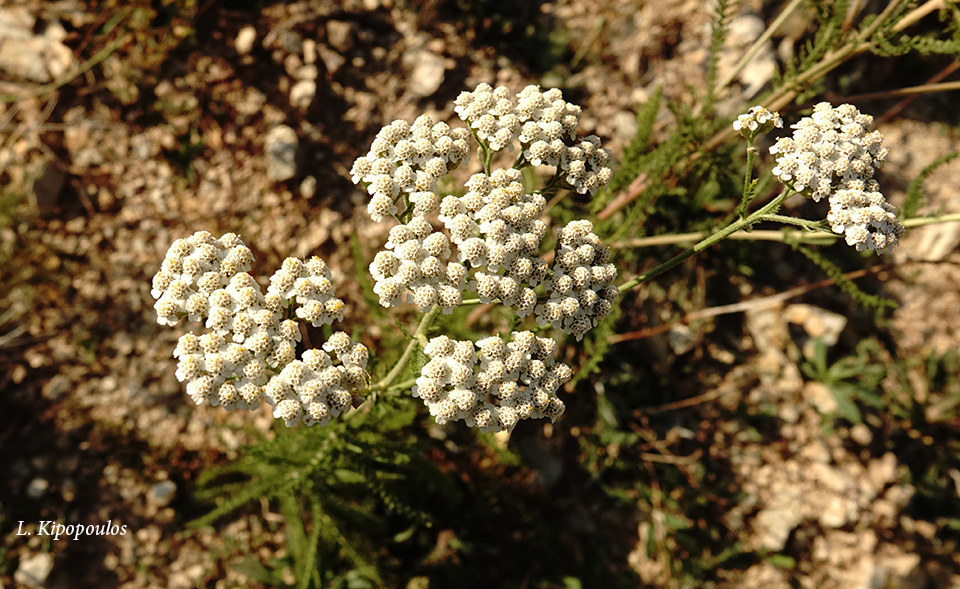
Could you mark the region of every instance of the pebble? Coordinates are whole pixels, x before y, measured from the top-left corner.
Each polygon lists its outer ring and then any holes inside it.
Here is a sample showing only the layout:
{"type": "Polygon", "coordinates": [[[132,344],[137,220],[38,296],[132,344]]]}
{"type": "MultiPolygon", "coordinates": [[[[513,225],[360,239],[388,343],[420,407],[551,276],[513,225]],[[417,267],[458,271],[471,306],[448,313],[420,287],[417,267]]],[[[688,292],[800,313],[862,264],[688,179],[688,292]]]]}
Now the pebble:
{"type": "MultiPolygon", "coordinates": [[[[764,31],[766,26],[763,20],[759,16],[751,14],[742,14],[731,21],[728,35],[725,44],[726,51],[722,51],[718,69],[721,78],[727,74],[745,54],[746,50],[757,40],[764,31]]],[[[739,73],[737,78],[744,86],[744,98],[749,98],[757,94],[772,78],[776,71],[776,61],[772,44],[768,40],[760,50],[745,66],[739,73]]]]}
{"type": "Polygon", "coordinates": [[[789,322],[801,326],[809,337],[803,344],[802,349],[804,356],[809,359],[814,358],[816,344],[816,340],[820,340],[829,348],[836,344],[840,334],[846,326],[847,318],[843,315],[837,314],[815,306],[804,304],[791,304],[784,309],[783,316],[789,322]]]}
{"type": "Polygon", "coordinates": [[[49,481],[43,478],[38,477],[31,480],[27,487],[26,493],[29,498],[34,499],[38,499],[44,495],[49,487],[49,481]]]}
{"type": "Polygon", "coordinates": [[[307,199],[312,198],[316,193],[317,181],[314,176],[308,176],[304,178],[300,185],[300,192],[303,197],[307,199]]]}
{"type": "Polygon", "coordinates": [[[235,48],[238,54],[245,55],[252,51],[256,38],[256,29],[252,26],[245,26],[239,31],[235,40],[235,48]]]}
{"type": "Polygon", "coordinates": [[[25,553],[21,557],[18,567],[14,574],[14,581],[21,586],[36,587],[44,587],[53,566],[53,556],[48,553],[33,554],[25,553]]]}
{"type": "Polygon", "coordinates": [[[425,49],[420,49],[409,58],[413,65],[410,80],[410,93],[416,97],[425,97],[433,95],[440,88],[445,76],[446,64],[443,58],[425,49]]]}
{"type": "Polygon", "coordinates": [[[317,43],[312,39],[304,39],[302,45],[303,62],[308,65],[316,63],[317,57],[317,43]]]}
{"type": "Polygon", "coordinates": [[[329,20],[326,26],[326,39],[329,46],[339,52],[343,53],[352,48],[353,44],[352,25],[348,22],[333,20],[329,20]]]}
{"type": "Polygon", "coordinates": [[[289,98],[291,106],[304,110],[308,108],[312,102],[316,94],[317,86],[316,81],[307,79],[297,82],[290,90],[289,98]]]}
{"type": "Polygon", "coordinates": [[[633,112],[622,110],[615,113],[612,118],[612,123],[614,132],[620,140],[626,143],[633,139],[637,132],[638,128],[636,116],[633,112]]]}
{"type": "Polygon", "coordinates": [[[862,423],[856,424],[850,429],[850,437],[857,443],[863,446],[868,446],[872,441],[873,437],[869,427],[862,423]]]}
{"type": "MultiPolygon", "coordinates": [[[[318,49],[320,58],[322,61],[327,72],[332,75],[336,73],[345,62],[345,58],[338,52],[323,46],[319,46],[318,49]]],[[[363,59],[357,55],[352,62],[355,67],[359,68],[363,66],[363,59]]]]}
{"type": "Polygon", "coordinates": [[[168,480],[164,480],[153,485],[150,491],[150,502],[161,507],[168,505],[172,500],[176,493],[177,487],[173,481],[168,480]]]}
{"type": "Polygon", "coordinates": [[[60,41],[62,26],[48,26],[43,35],[34,35],[35,18],[24,9],[16,7],[0,8],[0,69],[17,78],[22,78],[39,83],[50,83],[67,75],[76,65],[74,53],[60,41]]]}
{"type": "Polygon", "coordinates": [[[296,74],[296,79],[301,80],[316,80],[319,74],[317,66],[312,64],[302,65],[297,71],[296,74]]]}
{"type": "Polygon", "coordinates": [[[822,414],[831,414],[837,411],[838,407],[836,399],[827,386],[819,382],[807,382],[804,388],[804,397],[822,414]]]}
{"type": "Polygon", "coordinates": [[[295,176],[297,171],[296,160],[298,145],[298,138],[295,130],[286,125],[278,125],[268,132],[265,139],[265,149],[267,160],[267,172],[270,179],[276,181],[285,181],[295,176]]]}

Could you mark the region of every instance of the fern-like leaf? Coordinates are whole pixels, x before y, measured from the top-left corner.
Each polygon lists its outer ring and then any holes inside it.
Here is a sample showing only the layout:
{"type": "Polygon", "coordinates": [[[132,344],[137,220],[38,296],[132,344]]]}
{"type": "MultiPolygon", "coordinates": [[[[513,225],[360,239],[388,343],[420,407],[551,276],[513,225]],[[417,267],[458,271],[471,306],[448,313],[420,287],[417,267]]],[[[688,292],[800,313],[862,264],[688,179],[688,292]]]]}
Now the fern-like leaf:
{"type": "Polygon", "coordinates": [[[924,197],[922,192],[923,184],[936,169],[956,158],[960,152],[954,151],[937,159],[924,168],[910,184],[907,189],[906,194],[906,198],[902,207],[903,218],[907,218],[914,217],[919,209],[923,206],[924,197]]]}
{"type": "Polygon", "coordinates": [[[862,306],[873,310],[880,316],[885,310],[896,308],[897,304],[892,300],[882,297],[865,293],[857,286],[855,282],[846,276],[840,268],[814,250],[799,244],[789,244],[795,249],[801,253],[824,271],[837,285],[841,290],[862,306]]]}

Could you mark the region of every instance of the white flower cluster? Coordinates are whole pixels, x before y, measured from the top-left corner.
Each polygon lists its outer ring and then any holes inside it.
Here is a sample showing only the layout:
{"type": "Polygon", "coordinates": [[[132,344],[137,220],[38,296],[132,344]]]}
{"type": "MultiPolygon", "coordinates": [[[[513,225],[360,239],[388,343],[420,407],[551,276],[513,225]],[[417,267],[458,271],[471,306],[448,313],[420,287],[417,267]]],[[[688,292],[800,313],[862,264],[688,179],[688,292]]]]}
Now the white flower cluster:
{"type": "Polygon", "coordinates": [[[415,216],[406,224],[398,225],[392,228],[384,250],[378,253],[368,268],[376,281],[374,292],[379,295],[381,305],[388,308],[400,303],[405,292],[412,292],[412,301],[423,313],[438,303],[448,314],[462,303],[462,292],[466,285],[467,268],[462,264],[450,261],[451,251],[448,239],[443,233],[435,232],[433,226],[421,216],[415,216]]]}
{"type": "Polygon", "coordinates": [[[473,92],[461,92],[455,102],[455,111],[474,131],[478,139],[495,153],[511,147],[518,140],[524,159],[533,165],[549,165],[558,167],[558,173],[567,185],[579,192],[593,194],[610,180],[609,152],[601,147],[599,138],[591,136],[578,140],[576,133],[582,111],[579,106],[564,101],[560,89],[542,90],[536,85],[528,86],[515,96],[505,87],[494,88],[482,82],[473,92]]]}
{"type": "Polygon", "coordinates": [[[431,359],[423,366],[412,395],[421,399],[439,424],[460,420],[484,432],[511,431],[521,419],[549,417],[554,422],[564,411],[564,405],[555,395],[556,390],[572,377],[573,371],[565,364],[556,362],[553,358],[557,344],[553,339],[536,337],[531,331],[513,332],[509,343],[496,336],[484,338],[477,342],[453,340],[444,335],[431,339],[423,351],[431,359]]]}
{"type": "Polygon", "coordinates": [[[437,180],[467,160],[470,152],[469,132],[464,128],[451,129],[449,125],[443,122],[434,123],[429,115],[420,115],[411,126],[407,121],[397,120],[383,128],[376,137],[368,154],[359,158],[354,163],[351,171],[353,183],[363,183],[372,197],[368,205],[368,211],[372,219],[377,222],[398,213],[398,200],[401,196],[410,203],[415,214],[423,215],[434,209],[439,201],[435,191],[437,180]]]}
{"type": "Polygon", "coordinates": [[[451,235],[451,240],[457,245],[459,261],[483,270],[477,272],[470,286],[484,303],[499,298],[503,304],[514,307],[521,318],[533,312],[537,298],[533,288],[543,280],[547,270],[547,264],[537,257],[547,227],[539,218],[545,209],[546,199],[539,194],[525,194],[521,180],[521,172],[516,169],[496,169],[490,175],[474,174],[466,184],[468,191],[463,197],[446,196],[441,204],[439,218],[451,235]]]}
{"type": "Polygon", "coordinates": [[[292,360],[264,386],[265,401],[274,406],[273,416],[284,421],[286,427],[292,427],[301,422],[306,426],[325,425],[333,418],[353,406],[353,391],[362,389],[366,384],[366,366],[369,352],[366,347],[354,341],[344,332],[336,332],[322,345],[323,350],[309,349],[302,354],[301,360],[292,360]],[[340,364],[335,366],[330,354],[334,355],[340,364]]]}
{"type": "Polygon", "coordinates": [[[770,111],[762,106],[755,106],[750,109],[748,113],[740,115],[733,123],[733,129],[739,132],[743,137],[748,138],[771,131],[774,127],[779,128],[783,128],[783,122],[778,113],[770,111]]]}
{"type": "Polygon", "coordinates": [[[325,262],[319,257],[315,256],[306,261],[295,258],[286,258],[281,267],[269,279],[268,296],[278,296],[284,305],[296,303],[296,316],[311,323],[315,327],[325,324],[331,324],[335,321],[343,321],[344,305],[341,299],[334,297],[330,271],[325,262]]]}
{"type": "MultiPolygon", "coordinates": [[[[542,219],[548,200],[541,194],[524,190],[522,168],[549,164],[557,169],[549,188],[568,188],[591,195],[610,180],[609,155],[596,136],[577,138],[580,108],[563,100],[561,91],[529,86],[518,94],[481,83],[473,92],[461,92],[453,109],[470,129],[454,129],[421,115],[412,126],[397,120],[380,131],[367,155],[355,160],[351,178],[373,195],[367,210],[375,222],[392,215],[401,220],[369,267],[381,305],[388,307],[411,301],[423,313],[438,305],[446,314],[462,304],[464,290],[474,291],[481,303],[499,302],[514,309],[519,317],[556,311],[556,318],[539,321],[575,335],[579,339],[609,313],[619,291],[613,286],[616,270],[588,221],[573,223],[562,231],[554,268],[538,256],[548,228],[542,219]],[[478,140],[485,170],[469,177],[464,195],[437,195],[437,179],[468,159],[470,133],[478,140]],[[490,170],[490,154],[518,145],[521,153],[513,168],[490,170]],[[538,306],[538,289],[548,291],[549,301],[538,306]]],[[[546,416],[556,420],[564,408],[554,391],[573,376],[570,368],[551,359],[557,342],[525,332],[514,332],[510,344],[497,337],[458,342],[443,336],[431,340],[424,352],[431,357],[412,392],[426,403],[438,423],[462,420],[485,431],[511,431],[520,419],[546,416]]]]}
{"type": "Polygon", "coordinates": [[[266,296],[254,278],[247,273],[254,256],[235,234],[227,234],[217,239],[207,232],[199,232],[188,238],[174,241],[152,283],[159,324],[174,325],[184,316],[194,321],[205,320],[206,334],[187,333],[180,338],[173,356],[178,359],[176,378],[186,384],[187,393],[195,403],[222,406],[227,410],[256,409],[263,400],[276,407],[273,415],[291,426],[301,421],[307,425],[324,424],[352,403],[350,391],[364,388],[367,349],[339,331],[324,346],[324,350],[334,353],[341,365],[335,366],[325,351],[307,350],[301,360],[295,360],[297,343],[302,338],[298,322],[284,317],[283,309],[295,304],[297,316],[318,326],[342,318],[343,302],[334,296],[328,267],[318,256],[306,261],[289,257],[271,278],[266,296]]]}
{"type": "Polygon", "coordinates": [[[617,274],[616,267],[611,263],[609,251],[592,231],[592,223],[587,220],[574,220],[562,228],[557,246],[552,278],[549,282],[549,299],[535,309],[539,325],[551,325],[574,335],[578,341],[601,320],[608,315],[619,296],[619,292],[614,283],[617,274]]]}
{"type": "Polygon", "coordinates": [[[904,229],[897,219],[894,207],[888,203],[880,192],[877,182],[871,179],[865,183],[861,181],[851,181],[842,189],[836,191],[829,196],[830,210],[827,216],[827,221],[835,233],[844,234],[847,245],[855,246],[858,251],[874,250],[879,254],[888,252],[898,244],[904,229]]]}
{"type": "Polygon", "coordinates": [[[853,105],[844,104],[835,108],[826,101],[816,105],[811,116],[802,119],[791,127],[795,129],[793,136],[781,138],[770,149],[771,154],[779,154],[773,173],[784,183],[790,182],[796,191],[809,194],[815,202],[829,196],[852,180],[866,181],[872,178],[876,169],[886,157],[888,151],[882,145],[882,134],[878,131],[869,131],[874,117],[859,112],[853,105]]]}
{"type": "Polygon", "coordinates": [[[859,112],[853,105],[844,104],[835,108],[825,101],[815,106],[813,114],[792,126],[795,130],[792,137],[781,138],[770,150],[772,154],[780,154],[773,172],[784,183],[790,182],[795,190],[809,194],[816,202],[827,196],[830,206],[827,220],[835,234],[844,234],[846,242],[858,250],[872,250],[882,254],[898,244],[904,229],[897,219],[894,208],[883,197],[873,176],[889,152],[882,145],[882,133],[870,130],[874,117],[859,112]]]}
{"type": "Polygon", "coordinates": [[[170,247],[159,271],[153,278],[151,294],[156,300],[155,307],[160,325],[176,325],[183,315],[194,321],[208,315],[210,296],[229,284],[232,277],[248,270],[253,260],[252,253],[235,234],[229,233],[216,240],[209,232],[201,231],[188,238],[175,240],[170,247]]]}

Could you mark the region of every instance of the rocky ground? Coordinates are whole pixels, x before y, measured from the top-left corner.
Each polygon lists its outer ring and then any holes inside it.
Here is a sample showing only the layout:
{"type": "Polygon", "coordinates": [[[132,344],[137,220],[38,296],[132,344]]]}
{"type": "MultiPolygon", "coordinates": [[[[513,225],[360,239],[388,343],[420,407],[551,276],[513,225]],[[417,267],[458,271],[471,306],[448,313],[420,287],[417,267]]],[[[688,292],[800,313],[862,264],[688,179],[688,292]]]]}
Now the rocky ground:
{"type": "MultiPolygon", "coordinates": [[[[585,110],[580,132],[599,134],[616,155],[637,130],[633,115],[660,84],[668,101],[691,101],[691,89],[703,83],[708,57],[710,12],[699,1],[571,0],[520,5],[512,15],[485,1],[450,18],[456,2],[371,0],[229,3],[208,2],[195,11],[183,3],[45,2],[27,1],[0,6],[0,291],[0,443],[2,532],[0,582],[4,586],[231,587],[251,584],[235,565],[248,552],[266,560],[284,551],[282,529],[267,503],[258,517],[244,517],[214,530],[183,533],[190,487],[201,469],[233,457],[248,438],[241,425],[269,432],[272,420],[266,410],[253,417],[191,406],[175,377],[171,351],[179,333],[156,325],[149,283],[171,241],[201,229],[242,234],[258,257],[254,272],[265,275],[288,255],[319,254],[330,263],[341,285],[352,271],[351,234],[382,241],[382,231],[355,210],[365,197],[350,184],[349,167],[384,123],[426,112],[450,121],[455,95],[483,81],[518,89],[529,83],[559,86],[585,110]],[[130,533],[80,541],[17,535],[17,527],[41,521],[122,522],[130,533]]],[[[729,587],[959,587],[959,561],[947,550],[932,559],[939,527],[906,514],[916,491],[906,475],[908,457],[890,445],[892,434],[869,422],[824,433],[832,397],[802,377],[798,366],[814,352],[797,343],[796,332],[837,342],[847,318],[819,307],[775,301],[746,311],[751,358],[705,395],[722,406],[775,406],[780,443],[771,445],[730,428],[719,427],[715,447],[726,455],[743,499],[725,512],[732,539],[752,550],[795,555],[794,568],[773,561],[716,572],[717,581],[729,587]]],[[[905,355],[923,357],[959,348],[960,230],[957,223],[912,230],[889,262],[887,292],[900,303],[888,325],[905,355]]],[[[960,145],[952,128],[922,115],[881,124],[892,153],[885,173],[895,188],[887,196],[898,205],[910,180],[932,161],[960,145]]],[[[672,586],[665,529],[643,520],[626,564],[648,586],[672,586]]],[[[738,109],[770,81],[776,57],[798,40],[782,35],[743,72],[724,103],[738,109]]],[[[736,20],[720,65],[722,74],[761,31],[777,3],[751,2],[736,20]]],[[[960,211],[960,160],[938,169],[925,183],[931,211],[960,211]]],[[[357,309],[366,305],[355,285],[339,294],[357,309]]],[[[657,523],[656,508],[645,501],[636,507],[657,523]]],[[[917,443],[931,445],[942,438],[920,431],[917,443]]],[[[657,132],[669,128],[672,115],[664,108],[657,132]]],[[[911,377],[923,391],[920,368],[911,377]]]]}

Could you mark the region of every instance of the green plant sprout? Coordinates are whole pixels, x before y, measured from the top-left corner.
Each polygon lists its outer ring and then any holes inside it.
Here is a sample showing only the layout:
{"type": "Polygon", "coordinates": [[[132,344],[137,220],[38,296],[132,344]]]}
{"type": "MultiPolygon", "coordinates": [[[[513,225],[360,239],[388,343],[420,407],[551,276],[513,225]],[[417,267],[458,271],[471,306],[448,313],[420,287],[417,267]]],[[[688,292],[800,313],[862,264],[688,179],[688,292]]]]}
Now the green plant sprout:
{"type": "Polygon", "coordinates": [[[829,366],[827,362],[827,345],[819,339],[814,342],[814,355],[809,361],[802,364],[801,369],[808,378],[826,386],[836,402],[838,414],[852,423],[857,424],[862,422],[862,414],[855,401],[861,401],[875,408],[883,408],[885,403],[875,390],[885,374],[884,366],[871,363],[865,350],[859,350],[857,355],[842,359],[829,366]]]}

